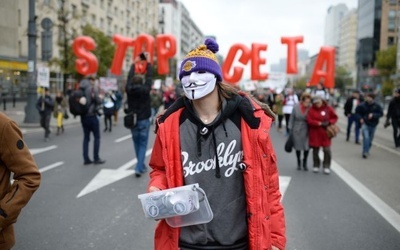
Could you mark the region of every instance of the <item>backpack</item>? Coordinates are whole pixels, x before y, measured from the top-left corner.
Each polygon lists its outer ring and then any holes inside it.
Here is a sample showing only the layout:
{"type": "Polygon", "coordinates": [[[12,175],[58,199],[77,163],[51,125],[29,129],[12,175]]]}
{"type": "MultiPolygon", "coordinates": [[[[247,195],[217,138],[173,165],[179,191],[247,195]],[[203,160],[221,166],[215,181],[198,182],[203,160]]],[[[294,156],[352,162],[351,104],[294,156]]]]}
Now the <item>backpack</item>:
{"type": "Polygon", "coordinates": [[[75,116],[84,115],[88,112],[88,105],[86,104],[84,105],[80,103],[80,99],[83,97],[85,97],[84,92],[82,89],[76,89],[78,90],[73,90],[70,95],[68,100],[70,113],[75,116]]]}

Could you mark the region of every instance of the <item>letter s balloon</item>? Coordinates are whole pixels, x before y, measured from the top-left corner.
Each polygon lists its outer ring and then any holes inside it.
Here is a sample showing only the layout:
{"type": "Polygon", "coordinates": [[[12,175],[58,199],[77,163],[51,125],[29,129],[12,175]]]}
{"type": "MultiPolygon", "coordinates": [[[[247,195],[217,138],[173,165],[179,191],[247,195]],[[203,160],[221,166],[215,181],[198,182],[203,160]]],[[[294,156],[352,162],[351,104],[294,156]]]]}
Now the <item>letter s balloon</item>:
{"type": "Polygon", "coordinates": [[[88,52],[94,50],[96,47],[95,41],[90,37],[86,36],[81,36],[74,39],[72,47],[73,47],[73,51],[75,55],[77,58],[75,61],[75,67],[78,73],[82,74],[83,75],[89,75],[94,74],[97,72],[98,68],[98,62],[96,56],[92,53],[88,52]]]}

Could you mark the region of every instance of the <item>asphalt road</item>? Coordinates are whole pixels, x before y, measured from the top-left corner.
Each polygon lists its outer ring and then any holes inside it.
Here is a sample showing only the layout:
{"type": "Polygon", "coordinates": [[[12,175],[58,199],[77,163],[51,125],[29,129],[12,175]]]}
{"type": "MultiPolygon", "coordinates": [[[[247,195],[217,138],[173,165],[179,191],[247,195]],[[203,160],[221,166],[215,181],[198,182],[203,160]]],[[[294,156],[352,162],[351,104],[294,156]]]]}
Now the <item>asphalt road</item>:
{"type": "MultiPolygon", "coordinates": [[[[28,133],[25,138],[42,173],[42,185],[22,212],[16,225],[17,244],[14,249],[63,250],[97,249],[101,250],[120,249],[153,249],[153,234],[156,222],[145,219],[137,195],[145,192],[148,180],[147,175],[137,179],[132,173],[135,157],[130,132],[118,124],[111,133],[102,133],[100,154],[107,162],[103,165],[83,165],[82,152],[82,130],[79,123],[69,125],[63,135],[53,136],[49,143],[44,142],[42,132],[28,133]]],[[[396,151],[391,144],[390,131],[381,129],[377,131],[376,145],[372,149],[370,158],[366,160],[361,158],[361,146],[350,142],[345,142],[343,132],[333,141],[333,172],[330,176],[296,170],[294,153],[288,154],[283,151],[285,136],[272,127],[271,134],[277,154],[282,187],[287,227],[287,249],[295,250],[366,249],[400,249],[400,186],[397,182],[400,178],[400,151],[396,151]]],[[[152,132],[149,141],[149,150],[155,137],[152,132]]],[[[341,117],[340,125],[344,126],[345,122],[341,117]]],[[[308,166],[311,167],[311,157],[308,166]]]]}

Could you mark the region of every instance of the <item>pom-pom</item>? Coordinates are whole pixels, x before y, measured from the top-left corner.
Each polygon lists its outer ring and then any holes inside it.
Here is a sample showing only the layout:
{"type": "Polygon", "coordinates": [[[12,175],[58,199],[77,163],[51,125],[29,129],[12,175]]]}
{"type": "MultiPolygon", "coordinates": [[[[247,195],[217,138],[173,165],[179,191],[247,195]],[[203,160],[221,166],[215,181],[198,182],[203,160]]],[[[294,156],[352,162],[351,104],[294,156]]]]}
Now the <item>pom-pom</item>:
{"type": "Polygon", "coordinates": [[[219,49],[219,47],[215,40],[208,38],[207,40],[206,38],[205,45],[207,46],[207,50],[208,49],[214,53],[217,53],[219,49]]]}

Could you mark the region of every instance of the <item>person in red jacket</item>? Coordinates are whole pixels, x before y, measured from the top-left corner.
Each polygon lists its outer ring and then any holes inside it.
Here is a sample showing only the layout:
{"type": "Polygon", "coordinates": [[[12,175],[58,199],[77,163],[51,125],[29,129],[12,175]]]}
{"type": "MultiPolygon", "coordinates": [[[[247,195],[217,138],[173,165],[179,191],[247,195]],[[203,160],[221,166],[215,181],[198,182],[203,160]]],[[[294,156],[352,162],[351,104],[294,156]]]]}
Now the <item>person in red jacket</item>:
{"type": "Polygon", "coordinates": [[[330,174],[330,168],[332,155],[331,150],[331,138],[329,138],[327,134],[326,127],[331,124],[335,124],[337,122],[338,118],[333,108],[326,103],[320,96],[314,96],[312,100],[313,104],[309,111],[307,115],[307,120],[309,132],[309,145],[313,150],[313,172],[317,174],[320,170],[321,161],[319,157],[319,149],[322,147],[324,155],[322,165],[324,174],[330,174]]]}
{"type": "Polygon", "coordinates": [[[156,250],[223,249],[252,250],[267,249],[285,249],[286,242],[284,209],[281,200],[276,156],[269,133],[274,115],[267,105],[258,102],[246,94],[238,92],[233,86],[222,83],[222,73],[215,54],[218,50],[218,45],[213,39],[207,39],[204,44],[191,51],[183,61],[179,75],[183,88],[184,96],[176,100],[163,115],[158,117],[156,125],[156,137],[149,165],[152,169],[147,191],[152,192],[197,183],[205,192],[214,215],[213,219],[207,224],[193,225],[177,228],[170,227],[165,220],[159,220],[154,237],[156,250]]]}

